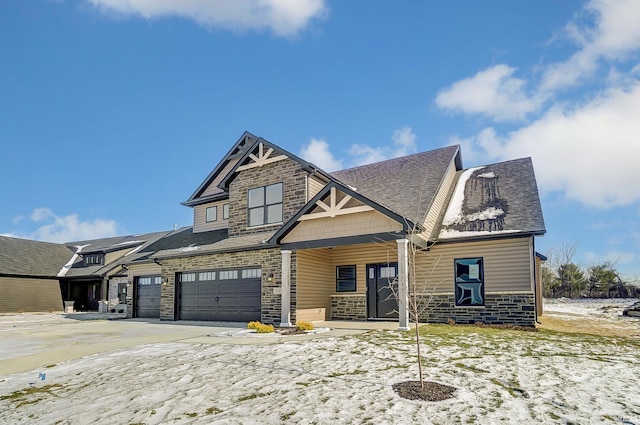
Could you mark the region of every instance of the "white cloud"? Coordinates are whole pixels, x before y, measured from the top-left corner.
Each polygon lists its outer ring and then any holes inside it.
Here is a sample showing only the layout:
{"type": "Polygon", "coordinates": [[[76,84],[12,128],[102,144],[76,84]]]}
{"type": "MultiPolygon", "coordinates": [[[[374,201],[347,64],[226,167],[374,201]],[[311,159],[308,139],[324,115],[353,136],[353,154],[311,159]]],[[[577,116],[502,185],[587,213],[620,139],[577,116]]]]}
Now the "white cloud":
{"type": "Polygon", "coordinates": [[[312,138],[308,145],[301,150],[300,157],[314,164],[325,171],[334,171],[343,168],[342,161],[335,158],[329,149],[329,145],[326,141],[312,138]]]}
{"type": "Polygon", "coordinates": [[[475,76],[461,80],[442,90],[437,96],[435,102],[440,108],[454,112],[461,112],[471,114],[482,114],[490,117],[497,121],[523,120],[530,113],[536,111],[541,107],[544,99],[528,96],[525,90],[526,81],[512,77],[516,69],[503,64],[499,64],[478,72],[475,76]]]}
{"type": "Polygon", "coordinates": [[[20,237],[50,242],[55,242],[59,243],[82,240],[95,239],[115,236],[117,233],[117,226],[115,221],[98,218],[92,220],[80,221],[77,214],[72,214],[60,217],[48,208],[36,208],[29,217],[35,223],[46,222],[30,234],[20,235],[11,234],[11,236],[20,237]]]}
{"type": "Polygon", "coordinates": [[[35,222],[40,222],[45,220],[49,218],[55,217],[55,216],[51,210],[47,208],[36,208],[32,213],[30,216],[30,219],[35,222]]]}
{"type": "Polygon", "coordinates": [[[395,148],[394,157],[399,157],[408,155],[416,152],[417,151],[415,140],[416,140],[416,136],[409,127],[402,127],[402,128],[395,130],[392,136],[392,140],[394,144],[395,148]]]}
{"type": "Polygon", "coordinates": [[[609,262],[617,266],[632,264],[636,262],[638,258],[636,252],[616,251],[610,251],[603,253],[598,253],[590,251],[584,253],[584,255],[588,264],[593,265],[601,264],[605,262],[609,262]]]}
{"type": "Polygon", "coordinates": [[[355,144],[350,147],[349,152],[354,158],[351,165],[355,166],[364,165],[398,157],[404,156],[415,153],[417,150],[415,141],[416,136],[410,127],[403,127],[394,131],[391,138],[394,145],[390,146],[373,147],[366,144],[355,144]]]}
{"type": "Polygon", "coordinates": [[[127,16],[140,16],[146,19],[155,19],[171,16],[176,16],[192,20],[205,27],[239,31],[251,31],[270,30],[274,35],[286,37],[294,35],[305,28],[314,19],[320,19],[324,17],[328,10],[324,0],[168,0],[86,0],[105,12],[115,13],[127,16]]]}
{"type": "Polygon", "coordinates": [[[640,43],[640,4],[637,0],[592,0],[585,5],[584,16],[596,22],[582,24],[577,21],[570,22],[565,28],[565,33],[580,45],[580,49],[566,61],[550,65],[544,73],[541,84],[541,91],[548,92],[574,85],[591,76],[598,67],[600,59],[625,61],[631,52],[638,50],[640,43]]]}
{"type": "Polygon", "coordinates": [[[549,111],[536,121],[505,136],[500,136],[492,129],[486,129],[473,139],[466,139],[465,143],[472,144],[475,150],[483,152],[486,158],[504,160],[529,156],[533,157],[538,183],[542,190],[563,191],[567,197],[591,206],[603,208],[631,204],[640,200],[640,168],[638,164],[640,153],[640,80],[628,89],[613,88],[590,102],[572,110],[564,110],[558,107],[549,111]]]}
{"type": "Polygon", "coordinates": [[[391,138],[393,144],[390,146],[383,146],[375,147],[365,144],[354,144],[347,150],[351,160],[347,161],[338,159],[331,153],[329,145],[326,141],[312,138],[308,145],[301,150],[300,157],[318,166],[325,171],[335,171],[344,168],[345,165],[349,167],[358,166],[386,160],[412,154],[417,151],[416,142],[416,136],[410,127],[403,127],[394,131],[391,138]]]}

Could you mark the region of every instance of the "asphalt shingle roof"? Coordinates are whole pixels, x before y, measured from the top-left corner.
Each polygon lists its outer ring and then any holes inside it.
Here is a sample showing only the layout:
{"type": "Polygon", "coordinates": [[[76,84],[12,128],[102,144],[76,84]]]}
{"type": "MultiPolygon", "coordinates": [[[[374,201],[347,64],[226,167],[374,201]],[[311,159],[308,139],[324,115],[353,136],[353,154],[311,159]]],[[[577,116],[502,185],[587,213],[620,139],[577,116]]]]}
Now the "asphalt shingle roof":
{"type": "Polygon", "coordinates": [[[432,203],[448,167],[454,160],[459,151],[458,145],[425,152],[331,173],[332,177],[343,183],[355,188],[357,192],[396,213],[412,221],[422,222],[432,203]]]}
{"type": "Polygon", "coordinates": [[[0,236],[0,274],[41,277],[56,277],[61,268],[71,259],[74,253],[71,249],[64,245],[52,243],[8,237],[0,236]]]}

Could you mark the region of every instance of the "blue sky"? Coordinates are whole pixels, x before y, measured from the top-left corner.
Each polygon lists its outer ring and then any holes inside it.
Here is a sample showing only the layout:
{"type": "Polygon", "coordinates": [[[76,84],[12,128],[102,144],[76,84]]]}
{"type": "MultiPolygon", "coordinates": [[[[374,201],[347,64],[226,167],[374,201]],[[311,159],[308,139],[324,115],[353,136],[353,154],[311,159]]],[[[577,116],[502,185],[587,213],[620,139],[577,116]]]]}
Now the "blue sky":
{"type": "Polygon", "coordinates": [[[542,254],[567,243],[577,246],[574,260],[585,266],[610,259],[629,277],[640,277],[640,71],[640,2],[633,0],[556,1],[515,2],[510,0],[441,2],[408,1],[226,0],[5,0],[0,3],[0,143],[3,161],[0,170],[0,234],[59,242],[172,229],[192,223],[192,210],[182,205],[245,129],[330,170],[460,143],[465,168],[522,157],[533,158],[548,234],[536,242],[542,254]]]}

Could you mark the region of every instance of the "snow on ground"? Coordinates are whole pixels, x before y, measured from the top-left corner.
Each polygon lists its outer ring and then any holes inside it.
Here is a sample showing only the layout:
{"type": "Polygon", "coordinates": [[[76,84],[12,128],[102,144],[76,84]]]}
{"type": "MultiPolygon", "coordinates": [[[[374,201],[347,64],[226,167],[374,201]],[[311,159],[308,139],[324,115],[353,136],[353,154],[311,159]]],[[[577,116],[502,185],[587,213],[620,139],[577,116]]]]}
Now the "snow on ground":
{"type": "MultiPolygon", "coordinates": [[[[550,332],[527,332],[465,326],[427,325],[422,328],[425,378],[457,387],[455,398],[440,402],[409,401],[398,397],[391,388],[392,383],[416,379],[415,346],[408,332],[379,330],[353,336],[301,340],[291,336],[273,344],[220,343],[216,344],[179,342],[150,344],[98,354],[23,373],[0,376],[0,424],[268,424],[293,423],[297,424],[532,423],[582,423],[640,424],[640,339],[550,332]]],[[[572,314],[585,307],[559,304],[548,308],[571,309],[572,314]]]]}

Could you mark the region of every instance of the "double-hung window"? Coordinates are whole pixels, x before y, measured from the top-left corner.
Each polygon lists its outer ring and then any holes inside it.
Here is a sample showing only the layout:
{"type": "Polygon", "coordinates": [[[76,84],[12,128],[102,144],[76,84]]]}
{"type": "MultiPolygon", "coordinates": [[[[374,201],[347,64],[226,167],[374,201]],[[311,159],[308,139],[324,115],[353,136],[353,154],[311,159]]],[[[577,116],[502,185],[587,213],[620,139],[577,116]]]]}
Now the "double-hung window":
{"type": "Polygon", "coordinates": [[[356,291],[356,265],[349,265],[347,266],[336,266],[336,292],[349,292],[356,291]]]}
{"type": "Polygon", "coordinates": [[[210,207],[206,208],[206,222],[213,222],[217,221],[217,206],[212,206],[214,207],[210,207]]]}
{"type": "Polygon", "coordinates": [[[277,183],[271,185],[250,189],[248,192],[248,226],[256,226],[283,222],[283,183],[277,183]]]}

